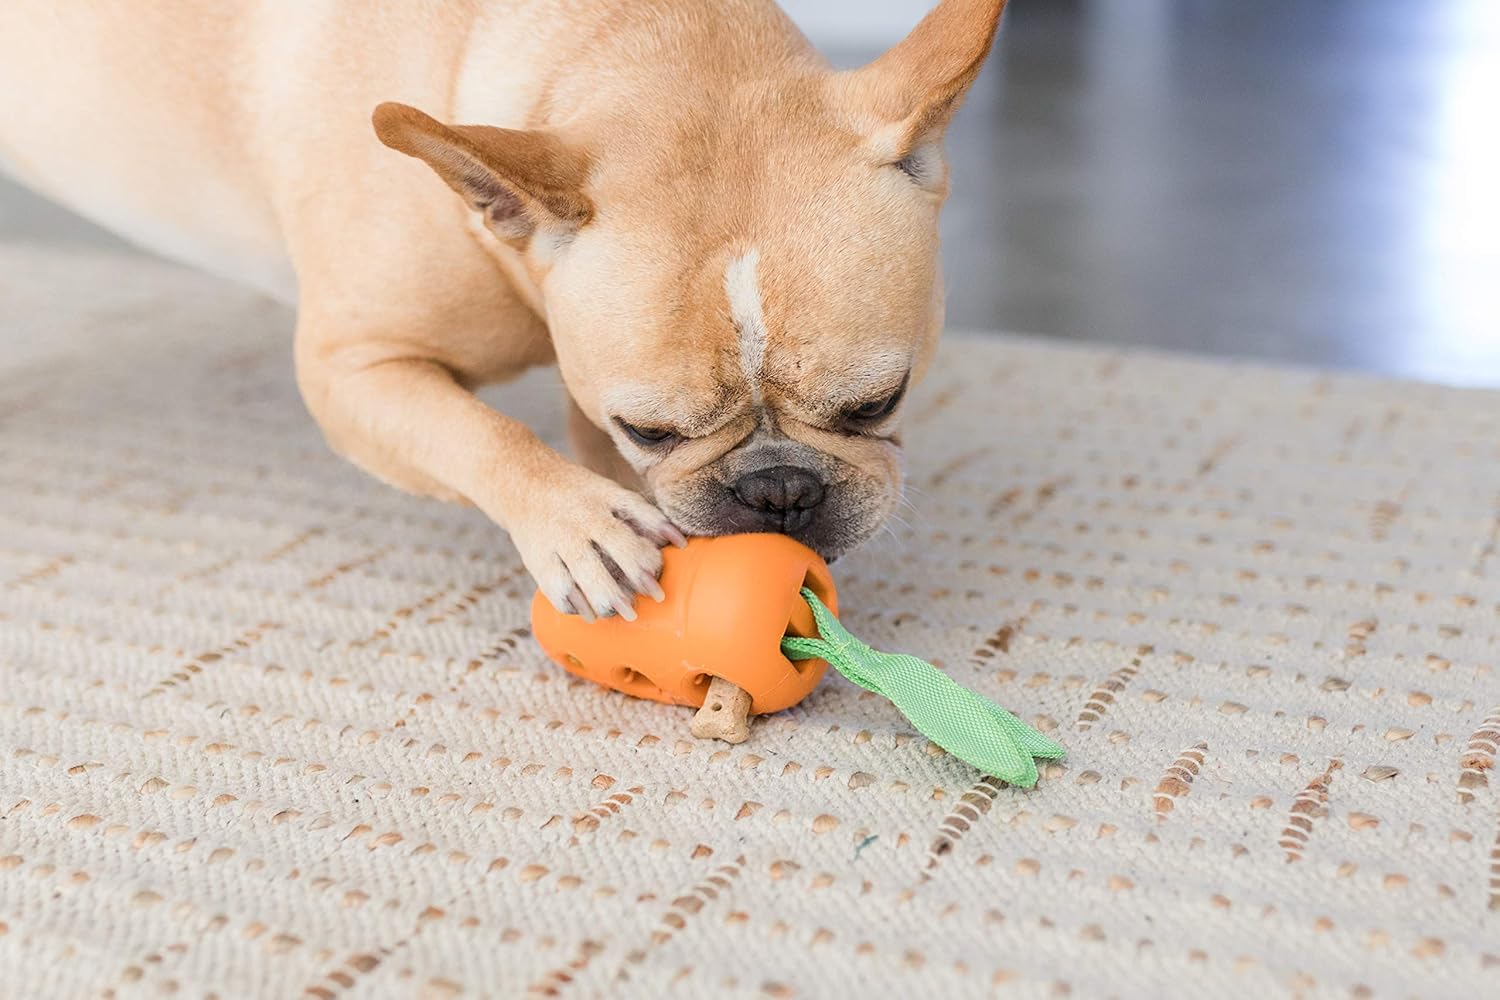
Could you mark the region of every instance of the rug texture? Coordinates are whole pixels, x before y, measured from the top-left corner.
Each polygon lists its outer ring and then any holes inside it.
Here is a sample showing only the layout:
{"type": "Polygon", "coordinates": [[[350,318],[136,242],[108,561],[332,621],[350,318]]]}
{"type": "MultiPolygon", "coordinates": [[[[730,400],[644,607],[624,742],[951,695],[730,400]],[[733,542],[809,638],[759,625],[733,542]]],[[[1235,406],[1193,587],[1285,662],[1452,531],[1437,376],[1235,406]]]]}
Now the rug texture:
{"type": "MultiPolygon", "coordinates": [[[[1070,752],[1029,793],[984,778],[918,737],[888,703],[833,675],[799,708],[758,722],[742,747],[694,742],[686,711],[633,700],[575,681],[544,660],[526,630],[531,586],[501,533],[474,511],[408,497],[366,478],[329,453],[294,392],[287,312],[212,280],[142,259],[9,249],[0,249],[0,987],[5,997],[560,997],[1417,996],[1494,996],[1500,979],[1500,573],[1500,395],[988,338],[951,337],[910,408],[910,505],[889,533],[835,567],[850,628],[877,648],[917,652],[1063,742],[1070,752]]],[[[556,437],[562,411],[555,375],[542,374],[495,397],[556,437]]]]}

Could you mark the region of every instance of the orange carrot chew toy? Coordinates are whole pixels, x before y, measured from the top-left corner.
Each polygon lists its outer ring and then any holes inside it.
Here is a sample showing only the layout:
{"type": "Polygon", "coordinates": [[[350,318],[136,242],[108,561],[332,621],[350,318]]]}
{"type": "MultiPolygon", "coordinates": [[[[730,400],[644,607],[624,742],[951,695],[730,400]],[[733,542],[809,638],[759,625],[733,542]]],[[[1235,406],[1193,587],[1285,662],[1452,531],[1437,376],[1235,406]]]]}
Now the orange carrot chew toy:
{"type": "Polygon", "coordinates": [[[591,622],[558,612],[539,592],[533,602],[532,623],[536,639],[551,658],[573,674],[630,695],[676,705],[710,706],[694,727],[695,735],[741,741],[748,732],[745,715],[775,712],[799,703],[819,683],[828,665],[822,660],[790,660],[780,649],[785,635],[815,637],[819,634],[801,588],[807,587],[836,613],[837,593],[825,562],[813,551],[782,534],[750,534],[690,540],[685,549],[665,548],[661,582],[665,601],[638,600],[636,622],[627,622],[617,616],[591,622]]]}
{"type": "Polygon", "coordinates": [[[691,540],[684,549],[665,549],[662,582],[665,601],[638,600],[634,623],[615,617],[592,622],[557,612],[540,593],[533,602],[533,632],[547,654],[570,672],[623,693],[672,704],[701,706],[692,726],[693,735],[739,743],[748,737],[748,715],[779,711],[797,704],[815,688],[830,664],[853,683],[889,699],[917,730],[960,759],[1013,784],[1031,788],[1039,777],[1034,758],[1061,758],[1063,748],[988,699],[961,686],[931,664],[914,656],[876,652],[853,637],[837,619],[837,596],[826,565],[814,552],[783,535],[757,534],[691,540]]]}

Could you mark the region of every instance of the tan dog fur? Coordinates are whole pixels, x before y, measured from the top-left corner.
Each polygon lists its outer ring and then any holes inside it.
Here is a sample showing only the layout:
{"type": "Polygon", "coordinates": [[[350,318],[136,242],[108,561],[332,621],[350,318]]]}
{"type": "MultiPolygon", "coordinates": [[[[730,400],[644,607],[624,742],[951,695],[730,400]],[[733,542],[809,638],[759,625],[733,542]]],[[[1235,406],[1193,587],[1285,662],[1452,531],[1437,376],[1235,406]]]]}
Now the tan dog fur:
{"type": "Polygon", "coordinates": [[[332,447],[382,480],[419,493],[473,503],[508,531],[539,586],[560,609],[630,616],[635,594],[658,595],[659,547],[682,536],[762,528],[781,508],[755,510],[734,498],[741,478],[773,467],[803,469],[826,485],[826,498],[793,533],[832,557],[871,536],[900,499],[899,408],[859,423],[847,411],[880,403],[922,374],[943,321],[936,223],[947,185],[940,136],[988,52],[1004,0],[944,0],[903,43],[863,70],[832,73],[771,0],[334,0],[289,4],[271,0],[9,0],[0,6],[0,162],[42,192],[162,253],[255,285],[298,306],[295,355],[299,388],[332,447]],[[571,398],[570,430],[585,469],[546,448],[527,428],[478,402],[471,389],[556,360],[571,398]],[[618,421],[682,436],[643,448],[618,421]]]}

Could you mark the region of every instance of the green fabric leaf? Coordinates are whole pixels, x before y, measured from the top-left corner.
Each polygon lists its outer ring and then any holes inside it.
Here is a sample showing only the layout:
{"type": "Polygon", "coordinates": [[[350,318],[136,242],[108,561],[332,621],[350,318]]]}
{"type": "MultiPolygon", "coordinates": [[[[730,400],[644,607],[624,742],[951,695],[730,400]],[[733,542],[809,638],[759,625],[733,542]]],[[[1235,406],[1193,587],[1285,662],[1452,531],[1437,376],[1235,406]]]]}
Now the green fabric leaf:
{"type": "Polygon", "coordinates": [[[1064,748],[990,700],[962,686],[929,663],[911,655],[877,652],[853,637],[809,589],[801,591],[818,623],[819,638],[784,637],[781,650],[791,659],[822,658],[853,683],[891,700],[918,731],[954,756],[991,775],[1018,786],[1032,788],[1039,777],[1034,758],[1057,759],[1065,755],[1064,748]]]}

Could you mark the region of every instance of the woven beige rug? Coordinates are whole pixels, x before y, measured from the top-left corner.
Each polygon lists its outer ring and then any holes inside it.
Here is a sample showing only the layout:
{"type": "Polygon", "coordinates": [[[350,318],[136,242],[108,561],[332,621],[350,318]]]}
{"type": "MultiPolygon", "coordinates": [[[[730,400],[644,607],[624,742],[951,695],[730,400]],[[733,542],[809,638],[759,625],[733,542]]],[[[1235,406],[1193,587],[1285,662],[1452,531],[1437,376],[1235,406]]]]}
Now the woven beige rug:
{"type": "MultiPolygon", "coordinates": [[[[368,480],[328,454],[291,381],[288,314],[227,285],[144,260],[0,248],[0,995],[200,997],[703,996],[1374,996],[1483,997],[1500,991],[1500,790],[1489,779],[1500,727],[1500,395],[994,339],[952,338],[913,406],[908,522],[836,567],[851,628],[877,647],[918,652],[1059,738],[1071,752],[1029,793],[991,783],[915,736],[888,704],[833,676],[799,709],[761,722],[743,747],[689,740],[688,714],[575,683],[543,660],[526,633],[529,586],[502,536],[475,512],[409,498],[368,480]]],[[[498,397],[519,414],[556,428],[559,393],[546,375],[498,397]]]]}

